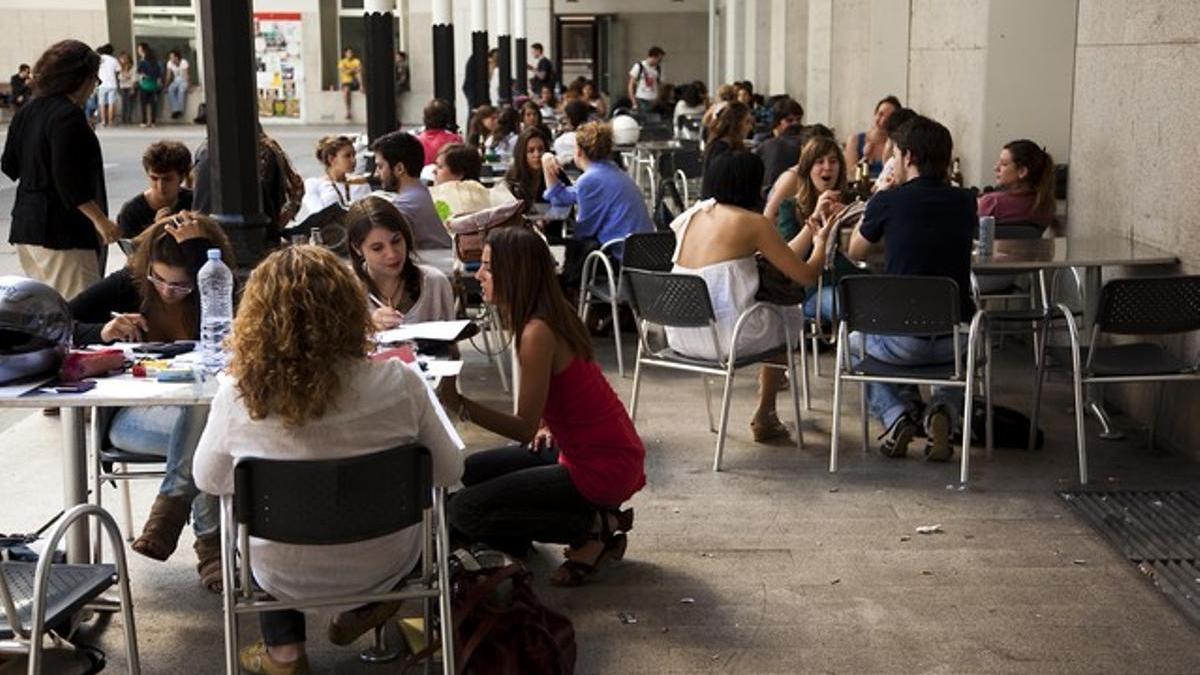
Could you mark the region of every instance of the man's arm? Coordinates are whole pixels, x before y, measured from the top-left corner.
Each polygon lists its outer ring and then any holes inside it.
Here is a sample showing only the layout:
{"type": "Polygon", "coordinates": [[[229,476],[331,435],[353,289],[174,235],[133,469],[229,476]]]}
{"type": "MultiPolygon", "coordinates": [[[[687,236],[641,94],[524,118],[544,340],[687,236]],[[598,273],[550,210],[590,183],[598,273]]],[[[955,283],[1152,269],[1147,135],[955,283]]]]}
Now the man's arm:
{"type": "Polygon", "coordinates": [[[887,197],[883,193],[868,201],[863,217],[852,234],[849,245],[845,253],[848,258],[856,262],[865,260],[873,244],[881,240],[884,235],[884,226],[887,203],[887,197]]]}

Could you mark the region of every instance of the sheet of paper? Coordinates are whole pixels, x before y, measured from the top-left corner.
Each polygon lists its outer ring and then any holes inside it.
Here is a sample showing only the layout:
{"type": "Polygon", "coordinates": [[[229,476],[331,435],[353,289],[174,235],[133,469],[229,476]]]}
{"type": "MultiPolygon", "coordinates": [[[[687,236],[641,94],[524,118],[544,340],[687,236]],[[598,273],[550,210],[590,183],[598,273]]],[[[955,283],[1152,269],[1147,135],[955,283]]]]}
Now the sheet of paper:
{"type": "Polygon", "coordinates": [[[50,379],[43,377],[16,383],[9,383],[4,385],[0,385],[0,398],[15,398],[35,389],[50,379]]]}
{"type": "Polygon", "coordinates": [[[430,340],[454,341],[469,323],[468,319],[454,321],[434,321],[403,325],[391,330],[381,331],[375,334],[376,341],[382,343],[400,342],[419,339],[430,340]]]}

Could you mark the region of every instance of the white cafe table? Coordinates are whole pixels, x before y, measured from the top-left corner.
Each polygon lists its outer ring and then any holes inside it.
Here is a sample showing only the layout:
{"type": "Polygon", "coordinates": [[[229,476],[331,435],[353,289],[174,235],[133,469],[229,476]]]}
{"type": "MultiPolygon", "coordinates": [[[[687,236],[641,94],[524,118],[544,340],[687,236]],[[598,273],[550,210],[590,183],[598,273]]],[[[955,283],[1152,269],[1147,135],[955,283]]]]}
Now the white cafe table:
{"type": "MultiPolygon", "coordinates": [[[[63,509],[87,502],[88,476],[85,420],[84,408],[172,405],[207,405],[216,394],[217,379],[209,376],[201,382],[158,382],[152,378],[138,378],[125,374],[96,379],[96,387],[84,393],[52,393],[40,388],[48,379],[34,380],[25,385],[6,384],[0,387],[0,408],[59,408],[63,439],[62,483],[63,509]]],[[[71,528],[66,537],[67,561],[74,563],[87,562],[89,547],[86,523],[81,522],[71,528]]]]}

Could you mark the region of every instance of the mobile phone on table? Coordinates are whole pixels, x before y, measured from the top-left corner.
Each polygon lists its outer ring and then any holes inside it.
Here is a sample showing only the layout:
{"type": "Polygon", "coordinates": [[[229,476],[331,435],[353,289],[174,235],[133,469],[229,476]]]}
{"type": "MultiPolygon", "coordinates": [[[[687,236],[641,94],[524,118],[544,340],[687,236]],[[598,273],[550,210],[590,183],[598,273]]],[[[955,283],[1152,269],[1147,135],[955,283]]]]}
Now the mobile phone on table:
{"type": "Polygon", "coordinates": [[[57,381],[48,383],[42,386],[41,390],[46,393],[55,393],[59,394],[74,393],[81,393],[89,391],[95,388],[96,384],[95,380],[79,380],[81,381],[67,382],[57,381]]]}

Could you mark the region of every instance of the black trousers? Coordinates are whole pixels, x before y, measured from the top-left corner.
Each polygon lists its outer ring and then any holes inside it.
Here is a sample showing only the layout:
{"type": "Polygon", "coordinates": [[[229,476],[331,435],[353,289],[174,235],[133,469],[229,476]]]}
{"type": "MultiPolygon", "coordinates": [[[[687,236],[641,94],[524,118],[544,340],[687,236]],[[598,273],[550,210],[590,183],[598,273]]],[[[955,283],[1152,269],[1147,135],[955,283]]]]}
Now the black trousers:
{"type": "Polygon", "coordinates": [[[448,522],[461,536],[510,552],[521,552],[533,541],[579,546],[585,543],[595,527],[598,508],[581,495],[572,481],[566,468],[557,463],[557,450],[547,449],[534,454],[525,446],[510,446],[476,453],[466,459],[462,481],[466,487],[455,494],[448,504],[448,522]]]}

